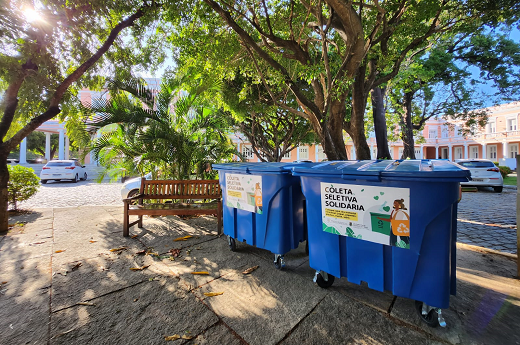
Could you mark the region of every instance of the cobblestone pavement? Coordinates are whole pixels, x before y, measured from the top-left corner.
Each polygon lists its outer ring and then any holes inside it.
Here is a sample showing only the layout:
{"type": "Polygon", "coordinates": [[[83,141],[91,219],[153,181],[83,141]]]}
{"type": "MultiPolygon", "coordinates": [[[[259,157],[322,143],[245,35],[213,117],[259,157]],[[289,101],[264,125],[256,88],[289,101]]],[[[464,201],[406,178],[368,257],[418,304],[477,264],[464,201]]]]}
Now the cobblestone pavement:
{"type": "Polygon", "coordinates": [[[488,248],[504,252],[513,253],[517,253],[516,212],[516,189],[504,188],[503,193],[494,193],[491,188],[483,188],[476,192],[464,192],[458,210],[458,241],[464,243],[488,248]]]}
{"type": "Polygon", "coordinates": [[[122,187],[122,183],[98,183],[89,180],[76,183],[67,181],[53,182],[41,185],[37,194],[28,200],[19,204],[19,208],[35,208],[58,207],[96,206],[110,205],[119,206],[123,205],[120,192],[122,187]]]}
{"type": "MultiPolygon", "coordinates": [[[[465,192],[458,208],[458,241],[464,243],[510,253],[516,253],[516,189],[504,188],[503,193],[494,193],[491,188],[484,188],[476,192],[465,192]]],[[[19,208],[67,207],[109,205],[122,206],[120,191],[123,183],[98,183],[91,181],[82,181],[77,183],[65,182],[58,182],[42,185],[39,192],[32,198],[25,202],[20,203],[19,208]]]]}

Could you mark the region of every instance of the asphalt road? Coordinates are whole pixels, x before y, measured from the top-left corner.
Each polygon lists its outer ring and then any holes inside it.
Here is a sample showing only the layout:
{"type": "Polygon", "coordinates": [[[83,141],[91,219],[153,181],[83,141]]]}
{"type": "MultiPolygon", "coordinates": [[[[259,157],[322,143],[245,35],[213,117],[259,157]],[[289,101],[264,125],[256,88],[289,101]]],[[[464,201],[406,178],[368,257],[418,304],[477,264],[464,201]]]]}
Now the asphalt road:
{"type": "MultiPolygon", "coordinates": [[[[516,253],[516,189],[504,188],[503,193],[494,193],[491,188],[483,188],[477,192],[465,192],[458,208],[458,241],[464,243],[483,247],[509,253],[516,253]]],[[[25,202],[20,203],[19,208],[75,207],[80,206],[96,206],[107,205],[122,206],[120,191],[123,183],[98,183],[91,181],[81,181],[77,183],[67,182],[53,182],[40,186],[39,192],[33,197],[25,202]]]]}

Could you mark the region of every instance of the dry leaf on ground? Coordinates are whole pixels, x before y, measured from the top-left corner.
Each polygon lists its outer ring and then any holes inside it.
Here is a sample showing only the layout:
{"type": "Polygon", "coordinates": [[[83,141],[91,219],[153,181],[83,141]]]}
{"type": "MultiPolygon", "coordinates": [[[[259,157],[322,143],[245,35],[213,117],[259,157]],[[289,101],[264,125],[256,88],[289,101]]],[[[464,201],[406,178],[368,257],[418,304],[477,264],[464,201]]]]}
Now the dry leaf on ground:
{"type": "Polygon", "coordinates": [[[194,338],[194,336],[183,335],[181,338],[186,340],[190,340],[194,338]]]}
{"type": "Polygon", "coordinates": [[[143,270],[150,266],[151,265],[144,265],[146,266],[138,267],[131,267],[130,270],[138,271],[143,270]]]}
{"type": "Polygon", "coordinates": [[[55,251],[55,253],[60,253],[66,251],[64,250],[59,250],[55,251]]]}
{"type": "Polygon", "coordinates": [[[255,266],[249,268],[242,272],[244,275],[249,274],[254,271],[258,268],[259,268],[259,265],[255,266]]]}
{"type": "Polygon", "coordinates": [[[200,271],[198,272],[191,272],[191,274],[196,275],[209,275],[209,272],[205,271],[200,271]]]}
{"type": "Polygon", "coordinates": [[[0,283],[3,285],[9,283],[6,281],[4,281],[0,283]]]}
{"type": "Polygon", "coordinates": [[[181,250],[179,249],[172,249],[169,251],[173,257],[177,257],[180,256],[181,250]]]}
{"type": "Polygon", "coordinates": [[[208,292],[203,294],[206,295],[204,296],[211,297],[221,295],[225,292],[208,292]]]}
{"type": "Polygon", "coordinates": [[[77,269],[81,266],[83,265],[81,264],[83,263],[79,262],[77,263],[73,266],[72,266],[71,270],[73,271],[77,269]]]}
{"type": "Polygon", "coordinates": [[[138,237],[138,235],[135,235],[131,236],[132,239],[134,239],[138,237]]]}
{"type": "Polygon", "coordinates": [[[92,240],[88,241],[91,243],[95,243],[98,241],[92,240]]]}
{"type": "Polygon", "coordinates": [[[178,241],[184,241],[189,240],[187,239],[194,237],[190,235],[188,235],[186,236],[177,238],[172,241],[176,241],[174,242],[178,241]]]}
{"type": "Polygon", "coordinates": [[[128,248],[126,247],[121,247],[117,248],[114,248],[110,249],[110,252],[113,252],[125,250],[128,248]]]}
{"type": "Polygon", "coordinates": [[[94,303],[84,302],[78,302],[77,305],[90,306],[95,306],[95,305],[94,303]]]}
{"type": "Polygon", "coordinates": [[[145,255],[146,254],[146,250],[142,250],[135,253],[137,255],[145,255]]]}
{"type": "Polygon", "coordinates": [[[171,336],[166,336],[164,337],[165,341],[172,341],[177,340],[181,338],[180,335],[176,334],[175,334],[171,336]]]}

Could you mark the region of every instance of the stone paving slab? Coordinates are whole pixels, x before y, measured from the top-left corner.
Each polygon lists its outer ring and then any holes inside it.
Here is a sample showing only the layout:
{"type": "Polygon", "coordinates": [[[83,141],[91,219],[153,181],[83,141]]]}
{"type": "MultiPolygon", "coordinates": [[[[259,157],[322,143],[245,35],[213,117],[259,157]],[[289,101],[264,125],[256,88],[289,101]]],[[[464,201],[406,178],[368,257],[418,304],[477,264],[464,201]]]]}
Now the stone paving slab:
{"type": "MultiPolygon", "coordinates": [[[[231,252],[228,246],[227,241],[224,237],[213,237],[212,240],[202,243],[197,243],[194,241],[193,245],[187,247],[181,251],[180,257],[176,258],[172,261],[169,259],[163,259],[162,262],[172,272],[180,277],[181,279],[190,289],[199,287],[209,282],[229,274],[236,274],[254,266],[259,265],[264,267],[268,266],[267,264],[255,256],[249,253],[231,252]],[[195,275],[191,272],[208,272],[208,275],[195,275]]],[[[187,241],[186,246],[191,242],[187,241]]]]}
{"type": "Polygon", "coordinates": [[[427,333],[404,327],[394,322],[385,315],[375,310],[366,307],[361,303],[341,294],[335,294],[331,293],[326,296],[316,307],[280,344],[286,345],[315,344],[408,344],[412,345],[421,344],[441,345],[441,341],[434,339],[427,333]]]}
{"type": "Polygon", "coordinates": [[[53,264],[52,305],[52,312],[72,306],[79,302],[85,302],[98,297],[136,284],[160,276],[172,276],[175,274],[159,262],[155,262],[151,256],[140,255],[135,257],[119,257],[101,256],[97,258],[78,261],[59,266],[53,264]],[[140,271],[129,270],[131,268],[139,268],[145,266],[150,266],[140,271]]]}
{"type": "Polygon", "coordinates": [[[236,274],[230,274],[208,283],[194,292],[201,299],[228,325],[243,339],[249,344],[276,344],[315,308],[314,307],[326,296],[328,292],[318,287],[312,282],[296,274],[277,270],[273,267],[260,267],[250,275],[236,274]],[[221,296],[207,297],[203,294],[209,292],[224,292],[221,296]]]}
{"type": "MultiPolygon", "coordinates": [[[[181,287],[177,278],[167,278],[163,277],[152,281],[147,281],[110,294],[91,300],[94,306],[76,306],[53,314],[51,320],[51,344],[165,344],[164,337],[176,334],[196,336],[219,321],[215,315],[189,292],[181,287]]],[[[175,344],[184,344],[185,340],[177,340],[175,344]]]]}
{"type": "Polygon", "coordinates": [[[216,217],[199,217],[190,219],[189,224],[183,221],[179,218],[175,216],[168,216],[164,217],[148,217],[143,220],[143,229],[136,226],[132,227],[130,231],[131,236],[137,235],[140,242],[146,247],[151,248],[156,252],[163,254],[168,252],[172,249],[181,249],[196,244],[205,242],[214,238],[217,234],[216,217]],[[187,235],[194,236],[187,241],[173,241],[187,235]]]}
{"type": "Polygon", "coordinates": [[[463,249],[459,247],[458,251],[457,272],[457,296],[451,296],[450,303],[450,308],[443,311],[447,324],[447,328],[430,328],[420,321],[415,310],[414,301],[398,298],[390,314],[402,321],[420,328],[452,344],[520,344],[520,330],[517,326],[520,322],[520,281],[514,278],[514,262],[507,258],[500,256],[485,254],[463,249]]]}
{"type": "Polygon", "coordinates": [[[192,340],[188,342],[188,344],[207,345],[221,344],[230,345],[242,345],[244,344],[241,339],[236,336],[236,334],[222,324],[217,324],[210,328],[192,340]]]}
{"type": "MultiPolygon", "coordinates": [[[[46,344],[48,337],[49,307],[51,279],[50,264],[50,257],[42,258],[29,258],[22,260],[0,260],[0,344],[46,344]]],[[[4,259],[4,253],[0,257],[4,259]]]]}

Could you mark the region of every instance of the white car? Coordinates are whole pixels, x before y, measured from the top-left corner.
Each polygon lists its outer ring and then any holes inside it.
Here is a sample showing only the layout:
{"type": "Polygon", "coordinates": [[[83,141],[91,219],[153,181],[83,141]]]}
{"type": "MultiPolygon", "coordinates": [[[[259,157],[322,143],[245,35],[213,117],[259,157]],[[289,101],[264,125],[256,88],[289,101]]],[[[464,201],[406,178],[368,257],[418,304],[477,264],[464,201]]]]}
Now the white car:
{"type": "MultiPolygon", "coordinates": [[[[138,194],[141,184],[141,177],[137,177],[128,180],[124,183],[121,191],[122,199],[124,199],[132,197],[138,194]]],[[[149,181],[152,177],[152,175],[153,174],[149,173],[144,176],[149,181]]]]}
{"type": "Polygon", "coordinates": [[[461,186],[475,186],[482,187],[480,186],[492,187],[494,191],[498,193],[502,192],[503,188],[503,178],[501,174],[499,169],[492,161],[484,159],[465,159],[463,160],[457,160],[456,163],[463,167],[469,169],[471,174],[471,179],[467,182],[461,182],[461,186]]]}
{"type": "Polygon", "coordinates": [[[73,182],[77,182],[81,179],[82,180],[87,180],[87,173],[85,167],[81,165],[78,161],[74,160],[52,160],[47,163],[42,169],[40,175],[41,184],[45,184],[49,181],[72,180],[73,182]]]}

